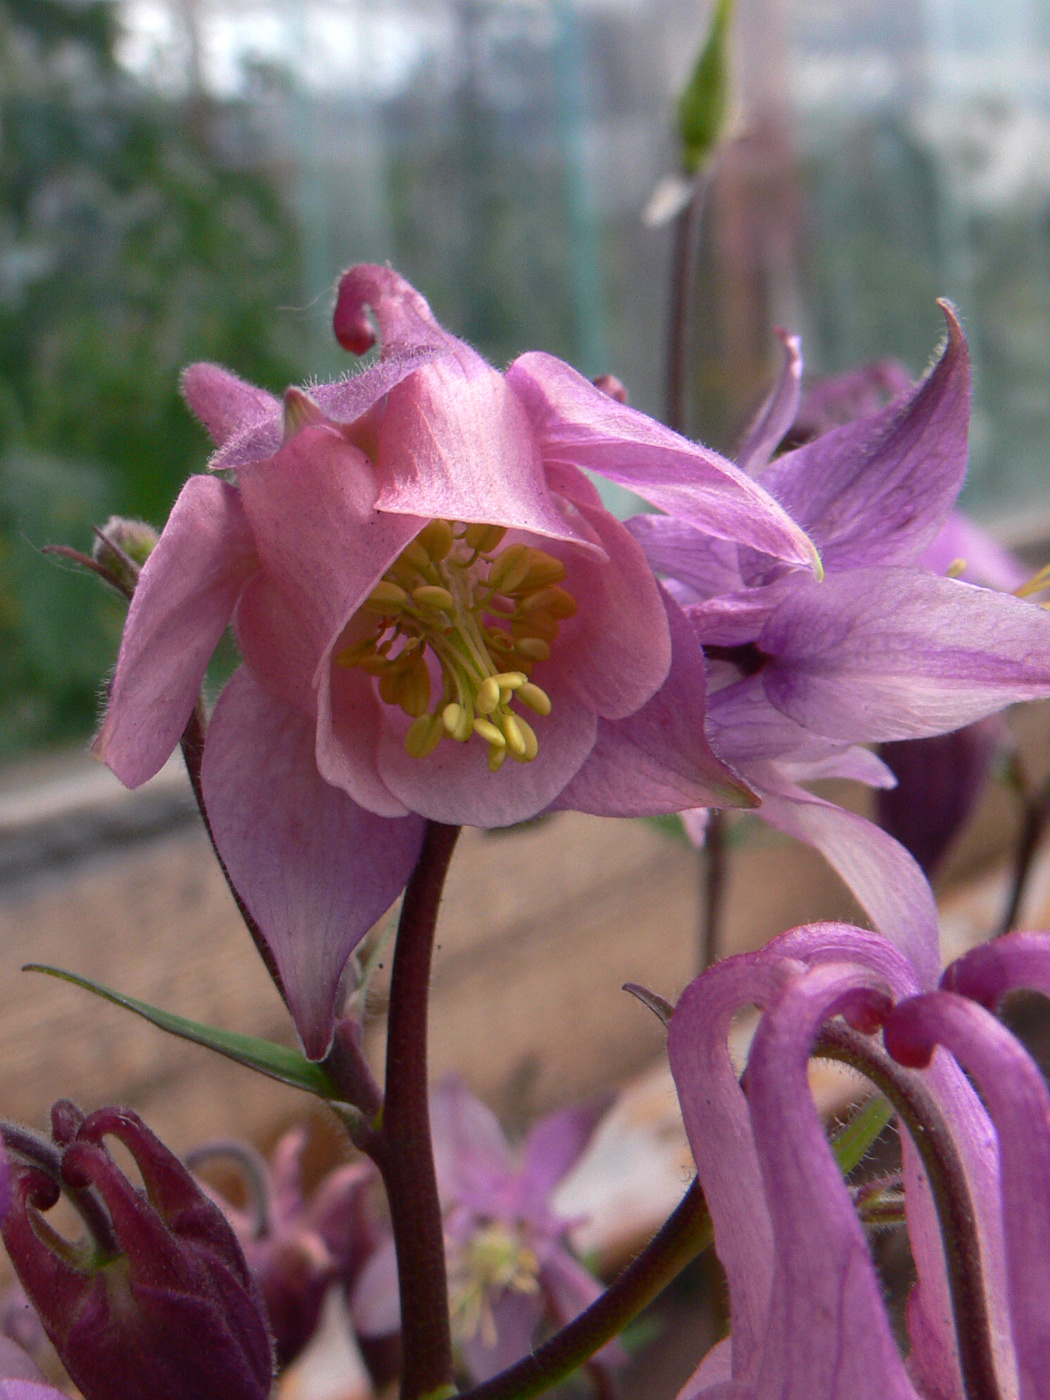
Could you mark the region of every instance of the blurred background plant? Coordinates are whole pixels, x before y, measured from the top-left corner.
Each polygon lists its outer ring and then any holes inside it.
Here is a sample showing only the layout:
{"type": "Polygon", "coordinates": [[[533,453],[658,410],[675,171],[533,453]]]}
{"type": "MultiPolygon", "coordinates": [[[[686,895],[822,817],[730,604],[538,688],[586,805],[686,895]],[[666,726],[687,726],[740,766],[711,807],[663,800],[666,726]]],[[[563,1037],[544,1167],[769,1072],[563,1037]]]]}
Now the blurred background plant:
{"type": "MultiPolygon", "coordinates": [[[[36,551],[51,539],[88,545],[90,524],[115,509],[161,523],[181,481],[204,462],[206,442],[177,397],[177,372],[191,358],[213,358],[272,388],[345,369],[326,332],[331,286],[345,264],[389,259],[428,294],[439,317],[498,363],[531,346],[566,356],[588,374],[616,373],[639,408],[662,413],[665,298],[672,232],[641,219],[659,177],[675,167],[672,112],[710,16],[696,0],[23,0],[3,0],[0,11],[0,755],[83,735],[94,721],[96,678],[113,654],[120,615],[36,551]]],[[[810,369],[824,375],[892,354],[918,374],[940,330],[934,296],[953,296],[965,316],[979,385],[968,507],[1029,538],[1047,533],[1038,474],[1050,451],[1050,2],[1007,0],[993,14],[974,0],[741,1],[737,9],[731,134],[711,178],[700,236],[687,393],[687,429],[728,451],[775,367],[774,323],[801,330],[810,369]]]]}

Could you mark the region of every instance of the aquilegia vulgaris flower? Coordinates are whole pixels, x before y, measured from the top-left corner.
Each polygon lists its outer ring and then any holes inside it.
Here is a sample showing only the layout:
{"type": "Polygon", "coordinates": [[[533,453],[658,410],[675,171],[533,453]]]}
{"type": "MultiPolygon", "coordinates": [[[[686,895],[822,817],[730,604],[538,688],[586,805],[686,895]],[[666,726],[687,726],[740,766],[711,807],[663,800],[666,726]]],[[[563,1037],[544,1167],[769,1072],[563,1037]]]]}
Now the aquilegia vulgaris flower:
{"type": "Polygon", "coordinates": [[[231,618],[244,663],[226,686],[208,728],[201,776],[217,848],[268,943],[308,1054],[322,1056],[330,1041],[338,982],[350,950],[402,889],[419,852],[423,818],[492,827],[524,820],[553,805],[598,747],[599,726],[628,726],[629,763],[593,767],[576,806],[615,814],[754,802],[745,782],[713,756],[695,715],[703,710],[704,657],[680,624],[673,674],[689,673],[692,704],[686,724],[659,694],[672,666],[673,605],[662,594],[638,544],[602,504],[584,469],[597,469],[713,536],[807,568],[815,559],[804,533],[746,473],[626,407],[550,356],[525,355],[503,376],[437,323],[424,299],[391,269],[363,266],[344,274],[335,311],[336,336],[357,354],[372,346],[369,306],[381,330],[382,359],[354,379],[287,392],[284,404],[214,365],[191,366],[184,378],[186,397],[219,443],[208,475],[191,476],[138,578],[97,751],[128,786],[146,781],[169,756],[193,710],[209,658],[231,618]]]}
{"type": "Polygon", "coordinates": [[[669,1051],[688,1131],[731,1291],[732,1333],[703,1362],[682,1396],[742,1400],[951,1400],[978,1395],[1045,1397],[1050,1379],[1050,1102],[1039,1068],[990,1011],[1005,992],[1021,987],[1050,992],[1050,934],[1015,934],[978,948],[946,971],[939,991],[924,992],[907,960],[888,941],[847,926],[828,923],[792,930],[757,953],[728,958],[692,983],[671,1020],[669,1051]],[[858,1213],[827,1142],[806,1081],[808,1058],[832,1053],[865,1071],[890,1097],[901,1117],[907,1227],[918,1276],[906,1309],[911,1352],[903,1361],[895,1344],[858,1213]],[[753,1003],[763,1010],[742,1083],[729,1057],[725,1037],[734,1012],[753,1003]]]}
{"type": "Polygon", "coordinates": [[[801,782],[839,775],[881,787],[895,780],[875,755],[855,745],[943,733],[1017,702],[1050,694],[1050,616],[1030,603],[931,572],[923,555],[942,530],[962,485],[966,467],[970,382],[966,343],[952,309],[944,304],[949,334],[942,354],[925,379],[882,407],[769,460],[796,417],[801,369],[798,339],[785,336],[785,368],[746,444],[741,462],[807,531],[820,551],[827,574],[823,582],[759,552],[713,539],[680,517],[640,516],[629,524],[656,569],[671,580],[710,665],[706,723],[713,749],[763,798],[759,816],[789,834],[820,848],[846,880],[882,932],[898,940],[931,980],[938,972],[935,911],[928,884],[905,849],[869,822],[805,791],[801,782]]]}

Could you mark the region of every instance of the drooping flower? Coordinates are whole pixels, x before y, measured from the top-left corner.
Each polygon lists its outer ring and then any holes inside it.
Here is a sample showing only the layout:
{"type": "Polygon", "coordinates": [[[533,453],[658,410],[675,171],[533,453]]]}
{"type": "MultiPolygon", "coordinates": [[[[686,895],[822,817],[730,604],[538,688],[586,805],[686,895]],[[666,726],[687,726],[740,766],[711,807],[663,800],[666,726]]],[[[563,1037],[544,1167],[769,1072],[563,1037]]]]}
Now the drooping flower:
{"type": "Polygon", "coordinates": [[[731,1285],[732,1334],[707,1357],[682,1394],[688,1399],[709,1393],[721,1400],[959,1400],[974,1394],[1045,1395],[1050,1322],[1046,1304],[1050,1245],[1050,1103],[1042,1075],[1023,1049],[977,1000],[993,1005],[1014,986],[1050,991],[1050,935],[1013,935],[974,951],[946,972],[942,991],[923,993],[914,969],[886,940],[843,925],[817,925],[791,931],[759,952],[728,959],[693,982],[672,1017],[668,1049],[698,1172],[715,1223],[715,1244],[731,1285]],[[891,1071],[914,1116],[903,1136],[906,1219],[918,1276],[907,1306],[910,1354],[903,1361],[894,1342],[860,1220],[826,1140],[806,1079],[806,1063],[822,1030],[840,1016],[860,1031],[858,1061],[910,1067],[891,1071]],[[752,1003],[763,1011],[741,1087],[725,1038],[734,1012],[752,1003]],[[934,1186],[912,1136],[937,1139],[941,1173],[934,1186]],[[972,1076],[988,1108],[976,1096],[963,1071],[972,1076]]]}
{"type": "Polygon", "coordinates": [[[129,1109],[107,1108],[85,1117],[69,1103],[57,1103],[52,1113],[58,1167],[56,1177],[27,1162],[13,1163],[12,1203],[3,1223],[3,1238],[20,1279],[67,1371],[87,1400],[192,1400],[219,1394],[232,1400],[268,1400],[273,1376],[272,1347],[261,1302],[234,1233],[218,1207],[205,1196],[179,1161],[129,1109]],[[68,1242],[44,1218],[63,1193],[79,1206],[90,1231],[83,1241],[68,1242]],[[146,1189],[137,1191],[105,1149],[104,1137],[114,1136],[131,1152],[146,1189]]]}
{"type": "MultiPolygon", "coordinates": [[[[510,1146],[493,1114],[456,1079],[447,1079],[431,1096],[431,1120],[440,1197],[443,1209],[454,1341],[472,1381],[481,1382],[528,1354],[538,1325],[545,1320],[560,1327],[598,1298],[603,1288],[572,1254],[566,1238],[577,1221],[567,1219],[552,1208],[551,1197],[587,1147],[600,1118],[601,1104],[569,1108],[538,1121],[517,1152],[510,1146]]],[[[389,1333],[399,1326],[393,1241],[381,1247],[362,1273],[352,1299],[355,1319],[364,1332],[389,1333]]],[[[623,1359],[618,1347],[610,1344],[594,1360],[599,1367],[615,1365],[623,1359]]]]}
{"type": "Polygon", "coordinates": [[[930,374],[887,404],[771,459],[796,417],[802,361],[797,338],[784,336],[784,370],[748,439],[742,460],[808,533],[820,549],[827,576],[821,583],[752,549],[726,545],[672,516],[640,516],[629,525],[684,607],[709,662],[706,731],[716,753],[735,768],[762,798],[760,817],[823,851],[881,929],[908,950],[930,986],[939,971],[934,904],[922,872],[902,846],[865,820],[811,794],[801,784],[820,777],[849,777],[882,788],[895,779],[877,757],[855,745],[946,733],[1014,702],[1050,694],[1050,617],[1028,603],[931,572],[923,557],[946,525],[966,469],[970,379],[965,339],[952,310],[945,304],[949,338],[930,374]]]}
{"type": "Polygon", "coordinates": [[[194,1169],[217,1157],[241,1164],[250,1198],[248,1209],[237,1209],[224,1199],[219,1201],[234,1229],[265,1304],[279,1370],[290,1364],[310,1341],[318,1326],[326,1293],[334,1285],[352,1288],[365,1261],[378,1242],[378,1224],[370,1204],[377,1173],[369,1162],[360,1161],[336,1167],[321,1180],[308,1201],[303,1194],[302,1156],[306,1142],[306,1131],[297,1127],[280,1139],[268,1164],[245,1144],[220,1142],[195,1149],[187,1160],[194,1169]]]}
{"type": "MultiPolygon", "coordinates": [[[[155,773],[176,744],[197,699],[208,660],[230,619],[245,663],[225,688],[207,730],[202,785],[218,850],[269,945],[308,1054],[322,1056],[330,1040],[338,979],[350,950],[403,886],[418,854],[422,818],[495,827],[529,818],[554,803],[594,749],[599,725],[641,720],[642,804],[655,811],[753,802],[746,785],[713,756],[698,726],[687,746],[661,741],[654,705],[673,661],[668,609],[640,547],[602,504],[584,469],[599,470],[709,534],[800,565],[813,565],[813,549],[798,526],[743,472],[616,401],[551,356],[525,355],[503,376],[437,324],[425,300],[390,268],[357,267],[341,280],[334,328],[342,345],[360,354],[374,342],[369,306],[382,332],[382,360],[354,379],[287,392],[283,404],[216,366],[193,365],[183,378],[187,399],[219,443],[208,476],[191,476],[138,580],[96,752],[132,787],[155,773]]],[[[620,810],[623,779],[587,797],[589,810],[620,810]]],[[[702,708],[703,670],[693,657],[694,699],[702,708]]]]}

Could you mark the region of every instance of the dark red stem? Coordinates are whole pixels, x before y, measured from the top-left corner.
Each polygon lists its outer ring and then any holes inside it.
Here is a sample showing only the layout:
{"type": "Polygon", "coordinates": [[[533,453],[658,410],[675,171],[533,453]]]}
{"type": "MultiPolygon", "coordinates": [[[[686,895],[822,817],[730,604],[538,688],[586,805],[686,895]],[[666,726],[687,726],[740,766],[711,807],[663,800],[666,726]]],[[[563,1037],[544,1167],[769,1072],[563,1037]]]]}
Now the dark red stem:
{"type": "Polygon", "coordinates": [[[402,1400],[420,1400],[453,1387],[453,1365],[442,1219],[430,1132],[427,1062],[427,1019],[432,958],[439,903],[460,828],[428,821],[420,856],[405,893],[393,958],[388,1021],[385,1102],[374,1155],[387,1190],[397,1256],[402,1324],[402,1400]]]}

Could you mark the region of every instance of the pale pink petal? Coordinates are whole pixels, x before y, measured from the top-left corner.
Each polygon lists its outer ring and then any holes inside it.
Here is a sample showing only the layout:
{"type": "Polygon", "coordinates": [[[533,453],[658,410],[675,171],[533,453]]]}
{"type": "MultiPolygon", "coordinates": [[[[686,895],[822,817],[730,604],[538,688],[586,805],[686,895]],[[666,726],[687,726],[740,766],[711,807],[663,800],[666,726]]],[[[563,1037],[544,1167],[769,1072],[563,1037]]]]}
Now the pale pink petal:
{"type": "Polygon", "coordinates": [[[940,360],[919,385],[878,412],[858,418],[775,460],[763,475],[762,483],[811,536],[830,572],[837,566],[856,567],[914,562],[943,526],[961,488],[966,469],[970,398],[970,370],[965,340],[953,310],[941,302],[948,325],[948,338],[940,360]]]}
{"type": "Polygon", "coordinates": [[[279,401],[266,391],[244,381],[230,371],[212,363],[198,362],[187,367],[182,374],[181,387],[189,407],[203,423],[219,448],[230,439],[264,423],[276,421],[279,426],[281,410],[279,401]]]}
{"type": "Polygon", "coordinates": [[[391,390],[378,430],[377,472],[381,490],[377,502],[379,510],[426,517],[498,523],[562,540],[583,540],[559,511],[547,487],[537,445],[526,414],[502,376],[468,346],[439,326],[424,298],[391,268],[364,265],[350,269],[341,279],[334,321],[338,340],[359,354],[373,339],[365,311],[370,306],[380,327],[384,356],[401,356],[406,349],[431,348],[442,353],[391,390]]]}
{"type": "MultiPolygon", "coordinates": [[[[568,567],[565,586],[580,605],[577,614],[562,625],[557,642],[557,665],[566,682],[599,716],[616,721],[636,712],[657,690],[666,677],[671,661],[671,641],[662,594],[640,547],[616,518],[599,504],[591,504],[576,491],[570,498],[604,553],[604,560],[579,551],[558,551],[568,567]]],[[[568,484],[563,473],[557,487],[565,495],[568,484]]]]}
{"type": "Polygon", "coordinates": [[[533,1334],[542,1317],[542,1298],[537,1294],[527,1294],[511,1289],[503,1289],[496,1293],[489,1291],[492,1318],[495,1328],[494,1346],[489,1346],[481,1330],[473,1336],[461,1340],[459,1344],[472,1382],[478,1384],[490,1379],[530,1353],[533,1334]]]}
{"type": "Polygon", "coordinates": [[[1050,1178],[1050,1098],[1042,1074],[1027,1052],[1002,1024],[975,1002],[950,992],[935,992],[904,1002],[896,1008],[885,1028],[886,1049],[904,1064],[921,1067],[928,1063],[936,1045],[943,1045],[974,1080],[988,1106],[999,1140],[1001,1171],[1001,1199],[1005,1234],[1010,1321],[1016,1354],[1022,1400],[1036,1400],[1047,1395],[1047,1379],[1050,1374],[1050,1314],[1045,1303],[1050,1293],[1050,1178]]]}
{"type": "Polygon", "coordinates": [[[127,786],[136,787],[155,774],[174,750],[196,702],[209,660],[226,627],[245,582],[260,565],[237,490],[221,480],[198,475],[190,478],[177,500],[160,539],[141,572],[127,618],[105,719],[93,749],[127,786]]]}
{"type": "Polygon", "coordinates": [[[739,467],[753,477],[759,476],[771,461],[777,448],[794,423],[800,405],[803,362],[800,337],[777,327],[775,331],[783,349],[783,359],[778,377],[734,456],[739,467]]]}
{"type": "Polygon", "coordinates": [[[835,746],[824,756],[794,762],[787,756],[777,763],[781,772],[797,783],[814,781],[823,778],[843,778],[860,782],[873,788],[887,790],[896,787],[897,779],[885,762],[873,751],[857,746],[835,746]]]}
{"type": "Polygon", "coordinates": [[[411,517],[378,514],[374,509],[376,483],[369,459],[332,429],[324,425],[304,428],[271,460],[256,464],[240,473],[242,499],[267,576],[310,630],[309,644],[316,658],[315,666],[385,570],[427,521],[411,517]]]}
{"type": "Polygon", "coordinates": [[[709,1351],[686,1383],[678,1393],[676,1400],[696,1400],[703,1395],[713,1400],[735,1400],[742,1395],[743,1388],[733,1386],[732,1379],[733,1362],[732,1339],[730,1334],[709,1351]]]}
{"type": "Polygon", "coordinates": [[[762,1360],[753,1393],[758,1400],[919,1400],[894,1343],[862,1227],[835,1161],[808,1086],[807,1069],[813,1039],[825,1021],[866,995],[888,1000],[880,978],[860,967],[829,963],[791,981],[762,1016],[749,1056],[747,1079],[752,1128],[772,1223],[775,1265],[769,1310],[762,1336],[762,1360]]]}
{"type": "Polygon", "coordinates": [[[762,797],[761,816],[768,824],[818,849],[848,885],[880,931],[907,955],[925,987],[935,985],[940,973],[937,912],[932,892],[916,861],[900,844],[862,817],[826,801],[789,782],[772,763],[756,763],[742,766],[742,771],[762,797]]]}
{"type": "Polygon", "coordinates": [[[544,1117],[531,1128],[521,1148],[524,1176],[530,1193],[538,1200],[545,1200],[572,1169],[586,1150],[610,1103],[608,1095],[586,1103],[574,1105],[544,1117]]]}
{"type": "Polygon", "coordinates": [[[396,1251],[392,1234],[374,1250],[358,1276],[349,1299],[349,1307],[355,1331],[360,1337],[385,1337],[400,1331],[400,1307],[396,1251]]]}
{"type": "MultiPolygon", "coordinates": [[[[387,705],[378,754],[378,772],[388,790],[409,809],[433,820],[488,828],[509,825],[525,820],[548,808],[589,754],[596,740],[597,716],[566,688],[551,691],[553,710],[545,717],[528,712],[527,719],[538,737],[538,757],[526,764],[507,759],[497,774],[488,772],[487,747],[477,736],[463,744],[445,738],[428,758],[410,758],[403,746],[409,720],[400,710],[387,705]]],[[[546,683],[538,666],[535,679],[542,685],[546,683]]]]}
{"type": "Polygon", "coordinates": [[[757,638],[758,651],[772,658],[760,674],[771,702],[801,724],[830,738],[856,742],[918,737],[957,729],[1014,702],[1050,696],[1050,615],[1041,608],[1012,597],[908,568],[854,569],[816,584],[799,575],[757,638]]]}
{"type": "Polygon", "coordinates": [[[632,490],[665,512],[720,538],[744,543],[777,557],[812,569],[816,554],[803,532],[764,490],[726,459],[679,436],[638,411],[615,402],[558,359],[536,351],[518,358],[507,372],[507,381],[525,404],[546,464],[563,463],[594,471],[632,490]]]}
{"type": "Polygon", "coordinates": [[[480,1187],[498,1182],[516,1170],[515,1156],[494,1114],[468,1088],[460,1077],[452,1075],[444,1078],[432,1092],[430,1100],[431,1131],[439,1189],[446,1205],[455,1202],[480,1187]]]}
{"type": "Polygon", "coordinates": [[[304,714],[311,714],[316,710],[317,696],[312,681],[318,662],[318,640],[312,619],[304,618],[265,572],[259,570],[249,580],[239,598],[234,616],[234,632],[243,661],[261,685],[304,714]]]}
{"type": "Polygon", "coordinates": [[[319,771],[326,781],[340,788],[359,805],[378,815],[393,817],[403,815],[410,809],[388,789],[378,770],[378,755],[386,708],[375,692],[374,680],[358,668],[345,668],[332,660],[328,683],[320,686],[318,694],[316,759],[319,771]]]}
{"type": "Polygon", "coordinates": [[[941,531],[918,560],[919,565],[935,573],[944,574],[961,559],[967,565],[962,573],[955,575],[968,582],[1005,591],[1012,591],[1027,580],[1032,572],[1022,561],[1003,546],[987,531],[972,521],[960,511],[953,510],[941,531]]]}
{"type": "Polygon", "coordinates": [[[314,727],[311,721],[261,689],[242,666],[225,688],[208,729],[202,774],[207,810],[219,852],[273,954],[287,1000],[308,1055],[319,1059],[326,1053],[332,1034],[340,979],[351,951],[403,889],[418,856],[424,823],[414,816],[389,821],[365,811],[319,776],[314,761],[314,727]]]}
{"type": "Polygon", "coordinates": [[[729,1283],[734,1344],[734,1373],[738,1382],[752,1381],[761,1357],[773,1274],[773,1240],[768,1206],[753,1141],[749,1108],[729,1053],[727,1039],[732,1017],[745,1006],[765,1003],[783,979],[783,970],[763,953],[741,955],[716,965],[684,991],[669,1025],[668,1055],[698,1175],[714,1225],[715,1247],[729,1283]]]}
{"type": "Polygon", "coordinates": [[[661,689],[634,714],[619,722],[600,721],[593,752],[554,804],[558,808],[611,816],[647,816],[665,814],[697,807],[754,805],[755,800],[745,782],[715,756],[704,733],[706,674],[703,652],[688,621],[669,599],[664,600],[673,643],[672,667],[661,689]]]}
{"type": "Polygon", "coordinates": [[[672,579],[692,592],[691,603],[739,591],[744,587],[739,567],[737,546],[667,515],[641,514],[625,522],[626,527],[642,547],[651,566],[657,574],[672,579]]]}

